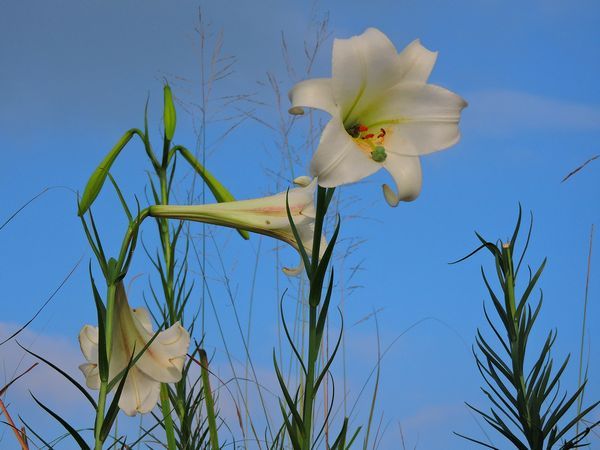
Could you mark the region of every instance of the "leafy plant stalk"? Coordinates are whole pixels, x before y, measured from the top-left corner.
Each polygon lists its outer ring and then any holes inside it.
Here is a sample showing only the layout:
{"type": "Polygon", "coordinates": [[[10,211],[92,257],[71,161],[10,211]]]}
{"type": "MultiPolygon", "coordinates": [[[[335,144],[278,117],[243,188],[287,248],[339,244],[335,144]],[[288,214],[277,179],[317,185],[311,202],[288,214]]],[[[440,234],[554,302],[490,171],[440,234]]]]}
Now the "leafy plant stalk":
{"type": "MultiPolygon", "coordinates": [[[[579,421],[592,411],[600,402],[596,402],[576,413],[574,418],[567,418],[567,414],[581,396],[587,380],[583,381],[572,395],[560,394],[559,385],[569,360],[568,355],[558,369],[554,370],[554,362],[550,355],[557,333],[553,329],[549,332],[539,352],[530,357],[528,352],[531,334],[542,307],[543,299],[541,291],[537,304],[533,305],[530,298],[545,267],[545,259],[535,271],[529,268],[529,277],[521,294],[517,294],[517,280],[531,235],[531,225],[521,254],[517,261],[514,256],[515,246],[521,223],[521,210],[511,240],[501,244],[492,243],[477,235],[482,245],[460,262],[485,248],[493,255],[500,292],[495,292],[482,268],[483,279],[500,323],[495,323],[484,306],[485,318],[499,344],[498,350],[485,338],[481,331],[477,331],[476,346],[479,352],[474,351],[477,366],[485,382],[482,391],[491,404],[489,413],[467,404],[518,450],[536,450],[569,449],[581,447],[591,427],[566,439],[567,435],[579,421]]],[[[460,436],[488,448],[498,448],[493,445],[456,433],[460,436]]]]}

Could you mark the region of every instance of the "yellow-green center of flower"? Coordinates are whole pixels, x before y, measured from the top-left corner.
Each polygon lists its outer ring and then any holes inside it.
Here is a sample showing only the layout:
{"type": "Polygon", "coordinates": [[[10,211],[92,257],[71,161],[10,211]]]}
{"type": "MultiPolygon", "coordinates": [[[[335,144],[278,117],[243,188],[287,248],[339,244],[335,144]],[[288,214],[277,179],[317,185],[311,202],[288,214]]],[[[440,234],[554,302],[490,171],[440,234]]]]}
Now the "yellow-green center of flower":
{"type": "Polygon", "coordinates": [[[353,139],[357,145],[359,149],[376,162],[382,163],[386,160],[387,156],[384,145],[385,140],[390,131],[383,128],[379,128],[369,127],[362,124],[354,124],[347,128],[346,131],[353,139]]]}

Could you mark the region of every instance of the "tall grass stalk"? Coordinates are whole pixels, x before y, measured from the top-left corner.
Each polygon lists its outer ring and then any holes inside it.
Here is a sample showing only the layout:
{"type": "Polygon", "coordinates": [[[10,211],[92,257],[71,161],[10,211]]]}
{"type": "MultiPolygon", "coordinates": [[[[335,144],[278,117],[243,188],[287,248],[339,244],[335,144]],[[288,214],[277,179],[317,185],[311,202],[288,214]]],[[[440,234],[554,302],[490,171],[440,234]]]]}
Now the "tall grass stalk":
{"type": "MultiPolygon", "coordinates": [[[[585,287],[582,322],[581,337],[579,356],[579,362],[578,385],[582,387],[583,380],[587,378],[587,364],[584,371],[585,339],[587,320],[587,312],[589,288],[591,269],[591,262],[593,246],[594,228],[594,224],[591,225],[589,240],[589,249],[588,254],[585,287]]],[[[584,387],[577,401],[577,413],[581,414],[582,405],[585,391],[584,387]]],[[[579,434],[579,429],[580,423],[578,422],[576,426],[576,434],[579,434]]]]}

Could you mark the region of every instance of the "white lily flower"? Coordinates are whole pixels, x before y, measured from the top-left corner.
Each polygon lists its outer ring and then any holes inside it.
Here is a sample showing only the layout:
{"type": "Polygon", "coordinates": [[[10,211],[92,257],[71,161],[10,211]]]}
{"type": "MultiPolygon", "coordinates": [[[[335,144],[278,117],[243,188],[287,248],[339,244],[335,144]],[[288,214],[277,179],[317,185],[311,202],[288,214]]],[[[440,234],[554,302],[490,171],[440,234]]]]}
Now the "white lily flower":
{"type": "Polygon", "coordinates": [[[389,39],[377,29],[369,28],[361,35],[346,39],[335,39],[333,46],[332,77],[306,80],[295,85],[289,94],[292,105],[290,114],[303,114],[303,107],[322,109],[333,116],[323,131],[318,148],[311,162],[311,171],[322,187],[333,187],[361,180],[383,167],[391,174],[397,187],[396,193],[384,183],[383,192],[388,203],[395,207],[400,200],[411,201],[417,197],[421,189],[421,168],[418,156],[452,146],[460,139],[458,125],[461,110],[468,104],[460,97],[446,89],[426,83],[436,61],[437,53],[429,51],[416,39],[399,54],[389,39]]]}
{"type": "MultiPolygon", "coordinates": [[[[312,251],[314,228],[315,212],[314,197],[317,184],[316,179],[311,181],[309,177],[304,176],[295,179],[294,183],[300,187],[271,196],[254,199],[199,205],[157,205],[149,207],[149,216],[195,221],[246,230],[276,238],[288,243],[299,251],[299,245],[294,236],[287,216],[286,201],[287,197],[291,215],[306,252],[310,255],[312,251]]],[[[289,275],[297,275],[301,273],[303,267],[302,262],[295,268],[283,268],[284,272],[289,275]]],[[[322,237],[320,251],[322,255],[326,245],[322,237]]]]}
{"type": "MultiPolygon", "coordinates": [[[[189,332],[177,323],[158,334],[129,371],[124,386],[119,402],[120,409],[130,416],[151,411],[159,400],[160,384],[178,382],[182,376],[182,370],[190,343],[189,332]]],[[[144,308],[131,309],[128,303],[123,285],[119,283],[116,288],[112,337],[112,348],[109,366],[109,381],[127,367],[134,351],[141,352],[155,334],[152,328],[150,313],[144,308]]],[[[80,347],[88,363],[78,366],[85,376],[87,387],[96,390],[100,388],[100,380],[98,362],[98,352],[99,332],[97,327],[85,324],[79,335],[80,347]]]]}

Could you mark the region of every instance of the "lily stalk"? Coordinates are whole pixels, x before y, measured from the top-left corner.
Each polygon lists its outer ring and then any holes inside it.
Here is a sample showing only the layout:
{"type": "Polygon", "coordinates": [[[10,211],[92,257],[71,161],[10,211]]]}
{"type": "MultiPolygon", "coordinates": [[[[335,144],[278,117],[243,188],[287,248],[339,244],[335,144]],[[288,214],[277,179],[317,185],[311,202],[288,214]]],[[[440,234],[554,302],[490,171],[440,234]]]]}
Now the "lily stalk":
{"type": "MultiPolygon", "coordinates": [[[[218,202],[233,201],[233,197],[219,181],[199,163],[191,152],[181,145],[171,145],[176,129],[176,112],[170,87],[166,84],[163,91],[164,95],[163,126],[164,127],[162,157],[158,157],[150,142],[146,107],[143,130],[135,128],[128,131],[110,151],[90,176],[78,205],[78,212],[86,235],[104,277],[106,285],[106,296],[102,298],[92,277],[91,281],[98,318],[98,327],[87,327],[79,338],[88,363],[82,366],[88,386],[99,390],[97,402],[91,400],[97,410],[94,425],[94,450],[101,450],[120,409],[129,414],[149,412],[159,399],[164,417],[162,423],[166,432],[168,450],[174,450],[180,445],[185,447],[190,439],[196,439],[191,425],[194,421],[202,400],[201,391],[190,398],[185,380],[181,381],[181,371],[178,379],[161,377],[153,378],[160,382],[140,394],[137,399],[146,399],[145,403],[132,409],[130,405],[120,404],[119,400],[123,395],[127,398],[128,383],[127,374],[135,378],[138,367],[134,363],[142,356],[137,356],[118,374],[114,375],[114,367],[123,365],[123,355],[118,356],[119,362],[115,363],[115,342],[119,341],[115,334],[119,321],[115,315],[119,297],[119,287],[126,275],[135,250],[139,227],[149,214],[149,209],[138,210],[137,215],[132,214],[117,183],[110,173],[112,166],[128,145],[133,136],[138,136],[142,142],[149,162],[156,176],[149,181],[156,204],[168,204],[178,155],[199,174],[218,202]],[[112,183],[129,223],[117,259],[106,257],[92,213],[92,205],[103,190],[108,179],[112,183]],[[181,442],[177,442],[172,414],[172,401],[179,420],[181,442]],[[107,398],[111,391],[116,392],[109,406],[107,398]],[[177,383],[172,390],[166,383],[177,383]]],[[[181,280],[175,271],[175,250],[182,224],[171,230],[166,219],[157,219],[158,228],[162,251],[161,261],[154,261],[164,281],[164,300],[155,297],[157,304],[161,306],[167,328],[180,330],[179,322],[183,319],[183,312],[191,291],[185,285],[185,276],[181,280]]],[[[75,430],[68,428],[69,432],[83,448],[88,448],[83,439],[75,430]]],[[[145,317],[136,317],[144,322],[142,328],[150,329],[150,320],[145,317]]],[[[135,340],[140,350],[150,344],[135,340]]],[[[185,376],[190,366],[189,362],[181,366],[185,376]]],[[[242,237],[247,238],[246,231],[241,231],[242,237]]],[[[154,337],[159,340],[160,332],[154,337]]]]}
{"type": "MultiPolygon", "coordinates": [[[[317,270],[319,266],[320,240],[314,238],[310,269],[307,272],[310,281],[309,300],[309,327],[308,360],[304,391],[303,414],[303,419],[305,426],[305,433],[306,438],[303,446],[303,450],[310,450],[312,443],[314,406],[316,401],[316,393],[319,386],[315,384],[315,374],[323,335],[319,331],[317,327],[317,320],[322,292],[322,281],[317,280],[317,270]]],[[[319,187],[317,195],[317,211],[315,219],[315,236],[319,236],[322,232],[324,220],[328,207],[329,200],[333,194],[334,189],[327,189],[319,187]]],[[[323,311],[327,314],[326,310],[323,311]]]]}
{"type": "MultiPolygon", "coordinates": [[[[304,376],[300,388],[294,396],[294,390],[287,386],[274,353],[273,360],[279,384],[283,394],[283,399],[280,403],[286,434],[294,450],[311,450],[320,438],[322,431],[328,418],[323,416],[323,423],[316,422],[315,407],[322,382],[327,375],[341,343],[342,330],[331,354],[327,356],[323,365],[319,365],[321,350],[333,288],[333,271],[329,266],[339,231],[339,221],[329,243],[325,243],[321,238],[327,210],[336,188],[326,188],[318,186],[313,231],[310,253],[306,251],[306,244],[302,239],[291,208],[292,203],[288,201],[287,214],[291,229],[296,241],[303,244],[298,246],[309,283],[308,307],[309,313],[308,340],[308,348],[305,354],[299,351],[289,334],[282,308],[282,319],[288,341],[301,367],[304,376]],[[325,292],[323,292],[326,278],[327,280],[325,292]]],[[[340,450],[348,448],[358,433],[359,428],[348,441],[348,422],[346,418],[342,427],[334,441],[328,448],[332,450],[340,450]]]]}

